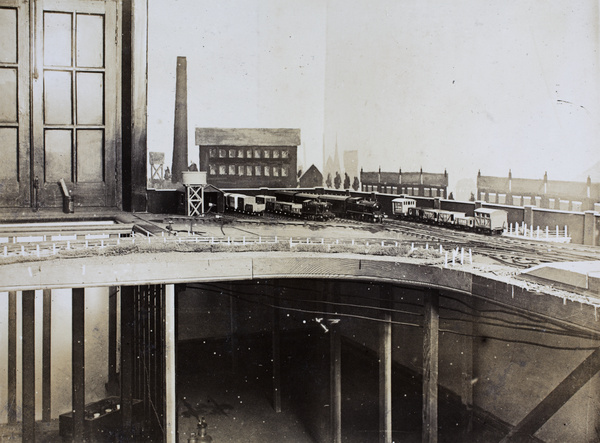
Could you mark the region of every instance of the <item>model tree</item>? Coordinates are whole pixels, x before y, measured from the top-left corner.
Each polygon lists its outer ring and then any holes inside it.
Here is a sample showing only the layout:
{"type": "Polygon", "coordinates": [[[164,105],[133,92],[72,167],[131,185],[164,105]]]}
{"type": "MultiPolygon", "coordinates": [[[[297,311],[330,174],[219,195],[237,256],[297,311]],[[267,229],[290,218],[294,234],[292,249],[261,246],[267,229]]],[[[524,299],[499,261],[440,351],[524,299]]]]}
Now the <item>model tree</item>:
{"type": "Polygon", "coordinates": [[[341,176],[339,172],[336,172],[336,175],[334,179],[334,183],[335,189],[340,189],[340,188],[342,181],[341,176]]]}
{"type": "Polygon", "coordinates": [[[330,188],[332,187],[332,182],[331,173],[328,173],[326,181],[326,185],[329,189],[330,188]]]}
{"type": "Polygon", "coordinates": [[[360,186],[360,183],[358,177],[355,176],[353,182],[352,187],[354,191],[358,191],[360,186]]]}
{"type": "Polygon", "coordinates": [[[349,189],[350,187],[350,178],[347,173],[345,173],[344,182],[344,189],[349,189]]]}

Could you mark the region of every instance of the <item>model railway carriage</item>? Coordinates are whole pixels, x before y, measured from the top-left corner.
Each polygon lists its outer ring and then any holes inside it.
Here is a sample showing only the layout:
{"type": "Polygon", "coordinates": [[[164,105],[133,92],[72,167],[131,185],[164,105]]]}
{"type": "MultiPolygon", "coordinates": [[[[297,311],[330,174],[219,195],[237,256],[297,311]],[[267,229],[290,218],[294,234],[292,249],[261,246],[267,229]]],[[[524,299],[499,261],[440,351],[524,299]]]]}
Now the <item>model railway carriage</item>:
{"type": "Polygon", "coordinates": [[[506,211],[497,209],[487,208],[480,208],[475,210],[474,225],[476,231],[491,234],[500,234],[507,228],[507,215],[506,211]]]}
{"type": "Polygon", "coordinates": [[[266,211],[272,213],[292,217],[296,217],[300,218],[302,215],[302,205],[300,204],[284,201],[273,200],[266,203],[266,211]]]}
{"type": "Polygon", "coordinates": [[[416,200],[411,198],[399,197],[401,198],[396,198],[392,200],[392,215],[397,218],[401,218],[409,216],[408,215],[409,208],[416,208],[416,200]]]}
{"type": "Polygon", "coordinates": [[[407,211],[407,215],[406,217],[410,220],[422,222],[423,221],[423,217],[424,209],[419,207],[408,207],[407,211]]]}
{"type": "Polygon", "coordinates": [[[225,193],[225,209],[229,211],[236,212],[236,211],[243,212],[243,204],[244,200],[247,196],[242,194],[232,193],[225,193]]]}
{"type": "Polygon", "coordinates": [[[468,231],[474,231],[487,234],[500,234],[506,229],[507,223],[507,212],[499,209],[485,208],[476,209],[473,216],[467,216],[464,212],[460,212],[429,208],[425,208],[417,207],[414,199],[404,198],[397,198],[392,201],[392,207],[393,215],[397,218],[463,230],[468,231]]]}
{"type": "Polygon", "coordinates": [[[475,217],[469,216],[467,216],[463,214],[463,216],[461,216],[455,217],[454,223],[454,227],[458,229],[470,231],[474,230],[475,224],[475,217]]]}
{"type": "Polygon", "coordinates": [[[290,190],[273,191],[273,195],[262,195],[252,196],[236,193],[225,193],[225,209],[229,211],[262,216],[265,212],[310,220],[328,221],[336,217],[352,219],[369,222],[382,222],[386,216],[383,212],[379,202],[359,197],[353,197],[346,195],[332,195],[301,192],[290,190]]]}

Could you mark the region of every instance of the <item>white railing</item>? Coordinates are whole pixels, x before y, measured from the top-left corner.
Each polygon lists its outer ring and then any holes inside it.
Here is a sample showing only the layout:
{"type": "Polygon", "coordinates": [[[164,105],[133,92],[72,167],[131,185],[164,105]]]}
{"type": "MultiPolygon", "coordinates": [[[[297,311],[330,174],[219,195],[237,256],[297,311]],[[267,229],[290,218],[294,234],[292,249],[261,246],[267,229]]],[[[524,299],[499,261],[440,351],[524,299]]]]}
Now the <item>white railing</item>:
{"type": "Polygon", "coordinates": [[[460,265],[468,263],[472,264],[472,250],[463,248],[445,249],[442,244],[433,244],[423,241],[406,241],[371,239],[325,238],[268,236],[238,237],[225,236],[221,237],[196,235],[192,233],[188,235],[170,235],[163,232],[161,236],[145,235],[138,234],[126,237],[117,236],[87,239],[83,236],[76,240],[66,239],[59,239],[55,241],[34,241],[27,243],[6,243],[0,247],[0,264],[3,259],[27,259],[46,258],[62,254],[73,256],[90,256],[107,252],[107,248],[124,247],[123,253],[127,253],[127,249],[137,246],[141,250],[161,252],[183,248],[194,250],[194,245],[198,245],[201,252],[202,245],[206,245],[206,251],[214,250],[211,246],[217,247],[219,251],[228,251],[235,252],[247,250],[266,251],[272,249],[324,252],[359,252],[368,254],[372,252],[376,255],[391,255],[417,256],[444,259],[444,267],[460,265]],[[393,251],[392,248],[403,248],[403,251],[393,251]]]}
{"type": "Polygon", "coordinates": [[[518,238],[552,242],[570,243],[572,238],[568,236],[568,228],[566,224],[562,230],[557,225],[554,229],[547,226],[544,228],[529,226],[525,223],[520,224],[516,223],[514,224],[510,223],[509,228],[504,231],[503,235],[518,238]]]}

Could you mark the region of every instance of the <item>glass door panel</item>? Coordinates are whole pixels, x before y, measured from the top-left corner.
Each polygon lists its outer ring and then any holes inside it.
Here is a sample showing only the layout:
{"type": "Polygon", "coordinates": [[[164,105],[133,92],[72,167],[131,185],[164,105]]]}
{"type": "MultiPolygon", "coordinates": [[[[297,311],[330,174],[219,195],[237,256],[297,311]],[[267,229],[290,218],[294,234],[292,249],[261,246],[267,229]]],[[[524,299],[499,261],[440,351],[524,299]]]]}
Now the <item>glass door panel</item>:
{"type": "Polygon", "coordinates": [[[0,0],[0,163],[0,207],[21,207],[30,205],[29,146],[29,46],[29,9],[27,3],[19,0],[0,0]]]}
{"type": "Polygon", "coordinates": [[[41,206],[57,207],[62,205],[62,191],[59,183],[62,178],[74,195],[75,206],[115,206],[116,176],[105,172],[115,170],[117,144],[115,139],[117,102],[116,94],[110,94],[107,90],[117,90],[116,3],[111,1],[39,0],[36,14],[37,22],[43,24],[36,30],[36,42],[39,49],[35,59],[38,76],[34,75],[33,101],[34,135],[34,175],[39,180],[41,206]]]}

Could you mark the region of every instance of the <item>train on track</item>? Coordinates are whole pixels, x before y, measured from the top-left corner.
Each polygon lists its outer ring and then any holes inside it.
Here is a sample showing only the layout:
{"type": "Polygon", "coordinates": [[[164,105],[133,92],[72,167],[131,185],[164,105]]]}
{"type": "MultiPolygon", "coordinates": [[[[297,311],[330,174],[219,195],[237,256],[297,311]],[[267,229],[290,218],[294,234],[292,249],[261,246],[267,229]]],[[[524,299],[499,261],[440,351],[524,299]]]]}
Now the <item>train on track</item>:
{"type": "Polygon", "coordinates": [[[406,197],[400,197],[392,200],[392,210],[393,216],[397,219],[407,220],[475,232],[493,235],[494,234],[501,234],[507,227],[507,220],[508,216],[506,211],[498,209],[486,208],[479,208],[474,210],[474,216],[467,216],[465,213],[438,209],[417,207],[416,200],[406,197]]]}
{"type": "Polygon", "coordinates": [[[381,208],[381,204],[374,199],[366,199],[362,197],[355,197],[344,195],[314,194],[289,190],[274,191],[272,195],[263,194],[254,196],[237,193],[225,193],[225,210],[230,211],[260,216],[266,213],[276,214],[309,220],[328,221],[334,218],[343,218],[368,222],[381,223],[386,216],[381,208]]]}

